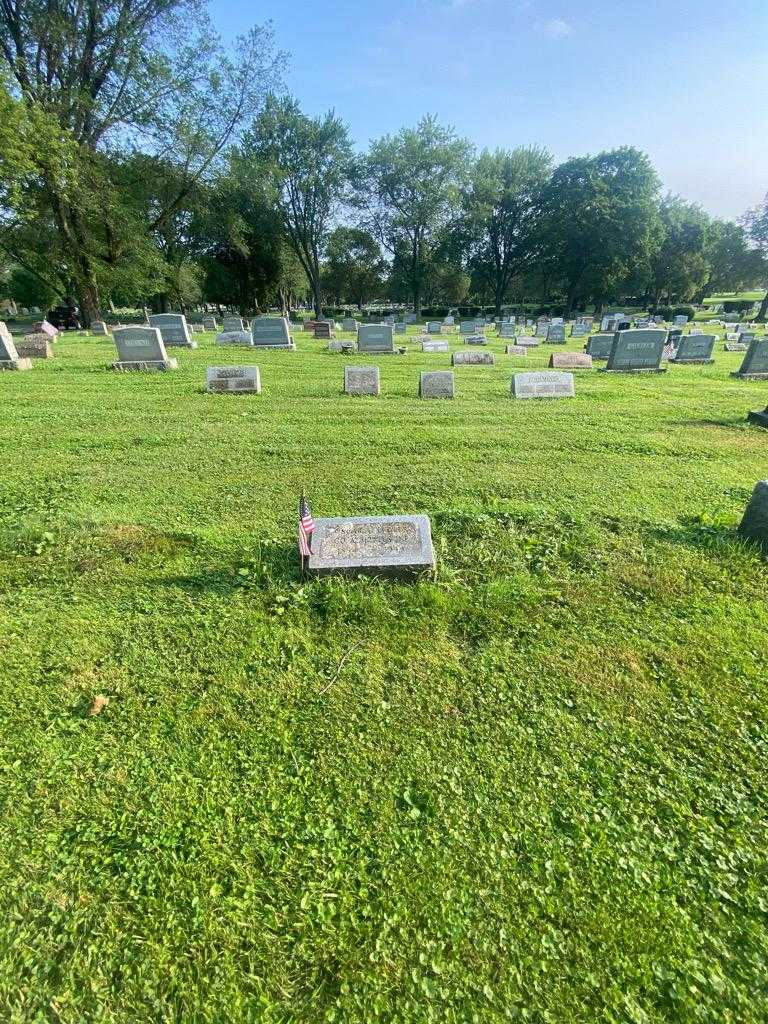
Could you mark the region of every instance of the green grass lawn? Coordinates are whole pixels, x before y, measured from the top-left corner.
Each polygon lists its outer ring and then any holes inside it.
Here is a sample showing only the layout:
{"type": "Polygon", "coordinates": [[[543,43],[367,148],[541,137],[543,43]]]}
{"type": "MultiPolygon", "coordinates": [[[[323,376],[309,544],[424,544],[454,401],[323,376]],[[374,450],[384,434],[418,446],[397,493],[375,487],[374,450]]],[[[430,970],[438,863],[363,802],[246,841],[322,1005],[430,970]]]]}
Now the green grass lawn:
{"type": "Polygon", "coordinates": [[[210,334],[169,374],[116,374],[111,340],[67,335],[32,372],[0,374],[0,709],[0,1020],[11,1022],[369,1022],[763,1022],[768,1016],[767,560],[733,532],[756,481],[768,475],[768,432],[746,424],[746,413],[768,404],[768,384],[731,379],[743,356],[718,350],[714,367],[677,367],[652,378],[578,372],[575,401],[529,402],[509,398],[512,371],[545,366],[553,346],[516,359],[495,339],[496,366],[459,366],[455,402],[417,400],[418,371],[448,367],[449,356],[343,357],[299,333],[296,353],[214,348],[210,334]],[[300,581],[295,546],[297,499],[305,485],[315,515],[426,513],[431,517],[439,566],[436,578],[411,585],[374,579],[300,581]],[[262,396],[205,395],[206,365],[258,362],[262,396]],[[383,397],[362,400],[340,394],[347,361],[380,365],[383,397]],[[88,715],[99,695],[109,698],[101,713],[88,715]]]}

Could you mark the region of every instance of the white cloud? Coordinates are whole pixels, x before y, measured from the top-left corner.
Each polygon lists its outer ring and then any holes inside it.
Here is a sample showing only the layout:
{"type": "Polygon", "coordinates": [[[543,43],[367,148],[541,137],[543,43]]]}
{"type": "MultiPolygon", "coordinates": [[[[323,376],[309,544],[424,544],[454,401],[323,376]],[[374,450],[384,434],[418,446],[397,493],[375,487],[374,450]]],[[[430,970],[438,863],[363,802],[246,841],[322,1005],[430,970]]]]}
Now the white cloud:
{"type": "Polygon", "coordinates": [[[544,22],[541,26],[541,30],[551,38],[556,39],[565,37],[572,34],[573,30],[572,24],[564,19],[560,18],[554,18],[544,22]]]}

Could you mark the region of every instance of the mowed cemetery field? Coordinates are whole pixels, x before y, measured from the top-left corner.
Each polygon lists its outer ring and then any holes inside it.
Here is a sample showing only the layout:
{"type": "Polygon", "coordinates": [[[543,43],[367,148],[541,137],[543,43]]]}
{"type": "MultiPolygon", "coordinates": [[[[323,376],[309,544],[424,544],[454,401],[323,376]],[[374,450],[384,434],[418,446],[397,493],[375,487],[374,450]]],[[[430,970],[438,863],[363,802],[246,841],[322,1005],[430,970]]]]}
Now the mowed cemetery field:
{"type": "Polygon", "coordinates": [[[513,371],[545,368],[554,345],[512,358],[492,333],[496,366],[457,366],[454,401],[418,400],[419,370],[451,368],[447,354],[422,354],[412,334],[407,356],[343,356],[297,331],[297,352],[214,347],[213,334],[197,335],[198,350],[170,350],[180,368],[167,374],[115,373],[112,339],[67,334],[31,372],[0,374],[0,708],[0,911],[0,1004],[4,1021],[387,1022],[760,1022],[768,1012],[766,563],[735,531],[756,480],[767,477],[768,432],[747,424],[746,413],[768,403],[767,382],[731,379],[744,355],[723,352],[721,328],[713,366],[676,366],[651,377],[576,371],[576,399],[522,402],[509,396],[513,371]],[[296,547],[297,503],[304,486],[315,516],[423,513],[431,518],[438,568],[435,578],[411,583],[366,578],[301,580],[296,547]],[[259,364],[264,392],[253,396],[204,393],[207,365],[259,364]],[[380,366],[382,397],[361,399],[340,393],[345,364],[380,366]]]}

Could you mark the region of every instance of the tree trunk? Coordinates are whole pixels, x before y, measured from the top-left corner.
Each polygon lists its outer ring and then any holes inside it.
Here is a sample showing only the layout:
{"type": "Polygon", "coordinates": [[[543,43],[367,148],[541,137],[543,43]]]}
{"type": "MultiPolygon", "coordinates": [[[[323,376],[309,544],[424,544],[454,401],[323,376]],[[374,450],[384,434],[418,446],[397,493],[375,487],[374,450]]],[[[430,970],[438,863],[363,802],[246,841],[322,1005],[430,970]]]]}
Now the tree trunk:
{"type": "Polygon", "coordinates": [[[572,310],[577,298],[577,287],[576,283],[572,283],[569,288],[569,289],[566,301],[566,307],[563,315],[565,320],[569,319],[572,310]]]}
{"type": "Polygon", "coordinates": [[[323,314],[322,305],[322,296],[319,276],[313,276],[312,283],[312,289],[314,309],[314,314],[316,319],[321,319],[323,314]]]}

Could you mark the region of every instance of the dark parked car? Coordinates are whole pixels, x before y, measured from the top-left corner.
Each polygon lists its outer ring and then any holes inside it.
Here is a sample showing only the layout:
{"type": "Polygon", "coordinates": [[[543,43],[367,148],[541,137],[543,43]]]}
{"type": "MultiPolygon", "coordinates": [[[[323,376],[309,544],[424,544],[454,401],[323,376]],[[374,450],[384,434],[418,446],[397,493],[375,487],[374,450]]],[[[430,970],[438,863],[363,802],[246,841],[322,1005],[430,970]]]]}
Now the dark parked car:
{"type": "Polygon", "coordinates": [[[81,329],[80,315],[78,307],[73,305],[62,305],[49,310],[46,316],[47,321],[60,330],[77,330],[81,329]]]}

